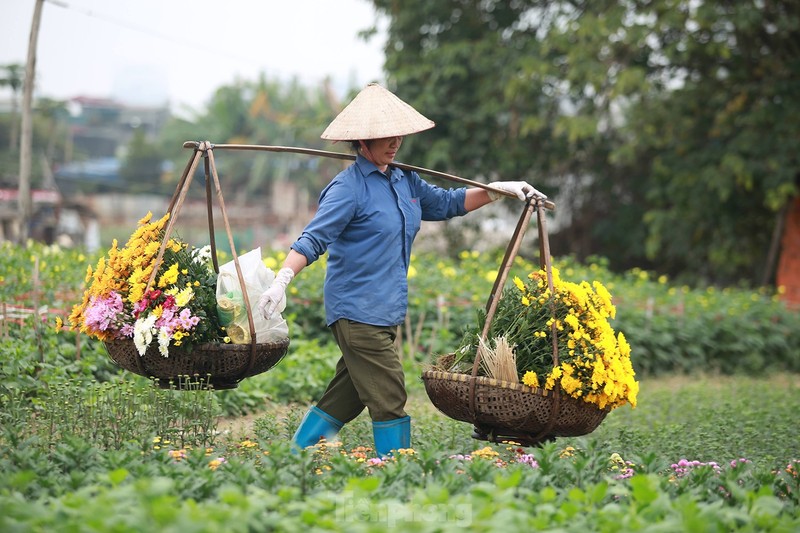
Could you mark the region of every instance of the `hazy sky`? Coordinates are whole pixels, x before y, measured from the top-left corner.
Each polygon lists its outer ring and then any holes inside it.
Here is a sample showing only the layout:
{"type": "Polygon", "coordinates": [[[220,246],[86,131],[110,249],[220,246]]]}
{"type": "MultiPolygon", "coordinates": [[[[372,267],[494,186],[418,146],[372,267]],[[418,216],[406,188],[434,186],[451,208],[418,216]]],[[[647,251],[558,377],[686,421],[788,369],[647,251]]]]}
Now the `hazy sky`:
{"type": "MultiPolygon", "coordinates": [[[[262,71],[270,78],[286,79],[295,76],[309,86],[329,76],[341,95],[349,87],[360,87],[371,81],[383,81],[383,32],[365,42],[357,33],[372,26],[377,20],[371,3],[365,0],[53,0],[45,1],[37,48],[36,95],[60,99],[76,96],[108,97],[135,103],[149,104],[167,102],[177,111],[186,106],[197,109],[206,103],[215,89],[238,79],[255,80],[262,71]]],[[[35,0],[0,0],[0,64],[25,63],[35,0]]],[[[0,98],[7,99],[9,92],[2,92],[0,98]]]]}

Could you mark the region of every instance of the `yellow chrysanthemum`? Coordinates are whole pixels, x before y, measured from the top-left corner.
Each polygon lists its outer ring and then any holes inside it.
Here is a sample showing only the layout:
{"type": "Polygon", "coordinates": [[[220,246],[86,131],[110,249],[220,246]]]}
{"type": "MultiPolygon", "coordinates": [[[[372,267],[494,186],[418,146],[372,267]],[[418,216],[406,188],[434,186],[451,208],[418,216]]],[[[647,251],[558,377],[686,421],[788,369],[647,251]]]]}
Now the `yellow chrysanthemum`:
{"type": "Polygon", "coordinates": [[[563,280],[557,268],[553,268],[550,280],[544,270],[529,271],[527,280],[513,277],[514,288],[521,293],[518,297],[503,299],[494,323],[507,324],[508,330],[501,333],[516,342],[515,356],[522,383],[540,386],[548,390],[558,387],[568,395],[596,405],[601,408],[613,408],[628,403],[634,406],[638,387],[630,360],[631,350],[623,335],[616,333],[609,323],[616,315],[610,292],[600,281],[582,281],[577,283],[563,280]],[[547,361],[553,350],[553,340],[557,345],[561,364],[554,368],[542,367],[542,361],[547,361]],[[509,310],[519,315],[508,315],[509,310]]]}
{"type": "Polygon", "coordinates": [[[157,285],[160,289],[176,283],[179,273],[179,264],[174,262],[162,275],[159,280],[157,285]]]}
{"type": "Polygon", "coordinates": [[[142,252],[140,255],[147,259],[147,263],[156,255],[160,247],[160,242],[156,241],[152,241],[144,245],[142,252]]]}
{"type": "Polygon", "coordinates": [[[528,386],[535,388],[539,388],[539,382],[538,377],[536,373],[531,371],[527,371],[523,377],[522,383],[528,386]]]}
{"type": "Polygon", "coordinates": [[[187,287],[180,291],[175,296],[176,305],[180,307],[184,307],[187,305],[194,295],[194,291],[191,287],[187,287]]]}

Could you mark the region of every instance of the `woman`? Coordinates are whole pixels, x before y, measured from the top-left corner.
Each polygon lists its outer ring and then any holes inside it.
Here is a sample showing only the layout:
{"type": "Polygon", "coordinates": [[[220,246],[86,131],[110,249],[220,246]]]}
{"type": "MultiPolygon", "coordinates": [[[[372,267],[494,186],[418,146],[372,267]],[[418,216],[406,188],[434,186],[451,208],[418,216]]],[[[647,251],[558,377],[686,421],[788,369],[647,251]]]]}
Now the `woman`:
{"type": "MultiPolygon", "coordinates": [[[[335,375],[318,403],[307,412],[292,440],[300,448],[316,444],[321,437],[331,439],[341,428],[367,408],[372,420],[375,449],[379,456],[387,456],[393,450],[410,447],[410,418],[404,410],[406,399],[403,370],[395,342],[398,327],[404,320],[407,307],[407,277],[412,243],[420,227],[421,220],[444,220],[470,212],[499,198],[502,194],[480,188],[443,189],[426,183],[418,174],[391,166],[405,136],[432,128],[435,124],[379,84],[370,84],[340,113],[322,134],[322,139],[351,142],[357,153],[356,161],[335,177],[321,193],[317,213],[291,248],[273,283],[260,299],[259,308],[266,319],[271,318],[285,294],[286,287],[296,274],[327,251],[329,255],[324,290],[326,320],[342,353],[335,375]]],[[[496,182],[489,185],[524,200],[534,194],[543,196],[526,182],[496,182]]]]}

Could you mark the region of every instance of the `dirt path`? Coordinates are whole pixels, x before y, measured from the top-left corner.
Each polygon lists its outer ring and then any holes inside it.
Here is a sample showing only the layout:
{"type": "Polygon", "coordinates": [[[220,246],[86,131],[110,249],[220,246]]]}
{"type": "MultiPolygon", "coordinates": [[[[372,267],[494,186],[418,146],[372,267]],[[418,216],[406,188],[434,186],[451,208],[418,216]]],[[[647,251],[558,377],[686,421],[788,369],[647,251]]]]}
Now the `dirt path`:
{"type": "Polygon", "coordinates": [[[240,437],[247,437],[253,435],[253,425],[256,419],[264,415],[262,413],[255,413],[244,416],[230,418],[226,417],[219,418],[217,422],[217,431],[223,434],[227,434],[236,439],[240,437]]]}
{"type": "MultiPolygon", "coordinates": [[[[237,417],[219,417],[217,421],[217,431],[228,436],[233,439],[242,440],[248,438],[252,438],[254,434],[253,429],[254,424],[258,419],[267,415],[273,415],[279,420],[286,417],[293,410],[305,412],[307,405],[270,403],[265,408],[253,413],[237,417]]],[[[424,390],[414,389],[409,391],[409,395],[406,409],[412,416],[435,411],[435,407],[431,403],[424,390]]]]}
{"type": "Polygon", "coordinates": [[[288,404],[270,403],[263,409],[246,415],[235,417],[219,417],[217,420],[217,431],[239,440],[254,437],[253,425],[257,420],[269,414],[274,416],[279,419],[286,417],[290,411],[303,408],[294,404],[288,404]]]}

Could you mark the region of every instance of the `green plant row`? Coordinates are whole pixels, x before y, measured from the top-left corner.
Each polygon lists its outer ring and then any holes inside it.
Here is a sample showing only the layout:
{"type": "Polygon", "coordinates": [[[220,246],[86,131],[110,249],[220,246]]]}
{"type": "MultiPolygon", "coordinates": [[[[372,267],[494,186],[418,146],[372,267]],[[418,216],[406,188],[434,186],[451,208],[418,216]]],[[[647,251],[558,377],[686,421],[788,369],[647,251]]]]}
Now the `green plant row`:
{"type": "Polygon", "coordinates": [[[743,460],[724,465],[690,462],[665,467],[658,460],[638,466],[602,449],[562,449],[553,444],[524,454],[512,446],[479,448],[468,454],[450,454],[436,443],[420,451],[409,450],[385,461],[365,458],[364,448],[344,449],[331,443],[293,456],[285,446],[244,439],[234,453],[223,458],[201,449],[158,449],[143,456],[140,450],[122,450],[111,456],[100,456],[75,442],[65,443],[52,461],[52,468],[59,473],[60,489],[44,497],[38,493],[42,473],[31,470],[5,471],[0,488],[0,528],[4,531],[295,531],[302,528],[324,531],[376,531],[396,528],[425,531],[485,530],[491,527],[515,530],[612,531],[650,531],[655,525],[668,531],[793,531],[799,526],[797,463],[783,472],[762,470],[743,460]]]}
{"type": "MultiPolygon", "coordinates": [[[[638,269],[622,273],[612,273],[602,258],[583,265],[566,257],[554,261],[564,280],[577,282],[598,280],[612,293],[617,315],[611,326],[625,335],[632,348],[632,360],[636,371],[645,376],[676,372],[712,372],[757,374],[770,371],[800,371],[800,311],[787,308],[777,291],[739,287],[720,288],[712,287],[693,288],[671,284],[666,277],[638,269]]],[[[501,262],[501,254],[464,251],[455,260],[432,254],[413,255],[409,278],[409,307],[407,323],[400,327],[408,351],[420,360],[432,360],[457,348],[465,332],[480,323],[480,310],[484,310],[501,262]]],[[[290,287],[288,314],[291,326],[303,337],[326,342],[331,338],[321,319],[324,315],[321,289],[324,278],[323,260],[303,270],[290,287]]],[[[516,257],[509,274],[509,282],[516,276],[523,278],[539,268],[538,258],[516,257]]],[[[278,266],[283,254],[267,257],[267,265],[278,266]]]]}
{"type": "MultiPolygon", "coordinates": [[[[671,284],[668,279],[637,269],[620,274],[609,271],[601,258],[584,265],[565,258],[555,261],[564,280],[599,280],[610,290],[618,313],[611,326],[624,333],[632,348],[631,360],[639,377],[675,373],[713,372],[757,375],[774,371],[800,372],[800,311],[787,309],[776,293],[763,289],[733,288],[693,288],[671,284]]],[[[5,358],[0,375],[35,388],[36,380],[62,379],[82,372],[102,381],[119,370],[109,363],[102,345],[63,331],[57,340],[51,324],[56,316],[64,317],[80,298],[87,267],[98,259],[78,251],[32,243],[24,247],[4,242],[0,256],[0,294],[4,303],[32,307],[35,303],[45,306],[45,322],[30,320],[20,325],[5,320],[0,340],[16,356],[5,358]],[[80,348],[80,360],[74,357],[80,348]]],[[[499,254],[464,250],[455,260],[427,253],[413,256],[409,277],[409,309],[407,323],[400,326],[404,355],[423,364],[433,362],[439,355],[452,352],[462,340],[465,331],[475,328],[494,282],[501,259],[499,254]]],[[[338,354],[324,320],[322,294],[325,266],[324,258],[303,270],[290,285],[289,303],[285,315],[289,323],[292,342],[288,356],[267,377],[249,380],[240,389],[221,395],[225,411],[230,414],[250,412],[265,397],[279,401],[305,401],[318,396],[330,376],[338,354]]],[[[517,256],[508,278],[523,277],[538,267],[538,259],[517,256]]],[[[266,266],[277,269],[285,256],[281,252],[264,254],[266,266]]]]}

